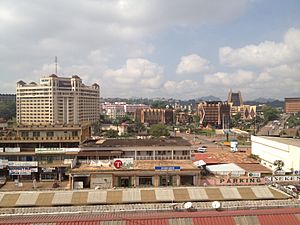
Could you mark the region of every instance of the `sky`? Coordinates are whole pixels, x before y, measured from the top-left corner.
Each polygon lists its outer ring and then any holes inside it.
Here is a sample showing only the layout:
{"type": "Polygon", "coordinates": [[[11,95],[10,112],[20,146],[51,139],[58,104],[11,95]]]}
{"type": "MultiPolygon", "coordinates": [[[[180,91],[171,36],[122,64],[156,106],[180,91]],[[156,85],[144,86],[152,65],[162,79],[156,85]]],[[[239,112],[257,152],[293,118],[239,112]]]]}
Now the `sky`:
{"type": "Polygon", "coordinates": [[[300,97],[300,0],[133,0],[25,0],[0,0],[0,93],[15,93],[16,82],[20,80],[27,82],[39,82],[40,78],[55,73],[55,55],[58,59],[58,76],[69,77],[76,74],[81,77],[86,85],[98,83],[101,89],[101,97],[126,97],[192,99],[212,95],[225,100],[230,89],[234,92],[241,91],[244,100],[252,100],[260,97],[280,99],[287,97],[300,97]]]}

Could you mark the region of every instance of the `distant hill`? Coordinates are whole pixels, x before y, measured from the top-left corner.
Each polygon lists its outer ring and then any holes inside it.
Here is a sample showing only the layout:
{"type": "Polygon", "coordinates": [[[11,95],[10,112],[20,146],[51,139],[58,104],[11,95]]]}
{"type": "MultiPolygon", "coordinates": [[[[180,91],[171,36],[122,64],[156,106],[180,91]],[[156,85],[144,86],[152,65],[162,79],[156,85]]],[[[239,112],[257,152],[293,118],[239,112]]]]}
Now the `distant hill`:
{"type": "Polygon", "coordinates": [[[276,108],[278,107],[283,108],[284,106],[284,101],[276,100],[268,99],[268,102],[267,100],[266,102],[267,99],[261,98],[259,98],[259,99],[251,101],[245,101],[244,104],[247,105],[259,105],[264,104],[272,107],[276,107],[276,108]],[[263,99],[264,101],[262,101],[263,99]]]}
{"type": "Polygon", "coordinates": [[[252,101],[260,103],[266,103],[270,102],[279,101],[277,99],[269,98],[264,98],[260,97],[262,98],[258,98],[252,101]]]}
{"type": "Polygon", "coordinates": [[[199,101],[223,101],[219,98],[211,95],[210,96],[206,96],[199,98],[199,101]]]}

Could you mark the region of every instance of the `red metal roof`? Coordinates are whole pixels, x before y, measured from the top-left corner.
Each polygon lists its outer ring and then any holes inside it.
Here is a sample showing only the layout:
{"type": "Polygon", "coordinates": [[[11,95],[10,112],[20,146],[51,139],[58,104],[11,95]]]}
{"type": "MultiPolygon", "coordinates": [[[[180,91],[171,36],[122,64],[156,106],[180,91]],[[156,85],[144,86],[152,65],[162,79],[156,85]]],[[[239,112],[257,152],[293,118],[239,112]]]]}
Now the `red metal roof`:
{"type": "Polygon", "coordinates": [[[166,219],[138,219],[136,220],[131,220],[126,222],[126,225],[168,225],[168,220],[166,219]]]}
{"type": "Polygon", "coordinates": [[[296,216],[292,214],[287,214],[289,215],[264,215],[258,216],[259,222],[260,220],[261,225],[300,225],[300,221],[296,218],[296,216]]]}
{"type": "Polygon", "coordinates": [[[100,225],[106,221],[120,221],[125,222],[126,225],[164,225],[183,224],[176,219],[191,218],[191,225],[237,225],[236,219],[240,217],[245,217],[249,216],[254,217],[259,221],[260,225],[300,225],[300,221],[297,217],[297,214],[300,214],[300,208],[283,208],[281,209],[253,210],[223,211],[212,211],[182,212],[144,212],[128,213],[124,212],[116,213],[106,213],[61,215],[46,215],[24,216],[20,216],[0,217],[0,224],[13,225],[47,224],[60,225],[100,225]]]}
{"type": "Polygon", "coordinates": [[[236,225],[235,221],[234,221],[233,217],[205,217],[203,218],[193,218],[194,225],[236,225]]]}
{"type": "Polygon", "coordinates": [[[213,155],[205,153],[194,153],[193,155],[195,159],[194,161],[202,160],[208,165],[213,164],[217,164],[221,162],[221,161],[214,157],[213,155]]]}

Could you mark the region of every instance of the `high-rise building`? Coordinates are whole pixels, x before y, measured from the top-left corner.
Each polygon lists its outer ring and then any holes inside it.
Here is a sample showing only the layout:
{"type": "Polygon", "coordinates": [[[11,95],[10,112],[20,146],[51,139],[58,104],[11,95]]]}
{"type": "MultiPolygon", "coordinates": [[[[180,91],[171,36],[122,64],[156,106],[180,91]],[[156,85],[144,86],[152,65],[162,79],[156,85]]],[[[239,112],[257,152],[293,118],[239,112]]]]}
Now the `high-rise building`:
{"type": "Polygon", "coordinates": [[[62,77],[52,74],[51,76],[40,78],[40,84],[33,82],[27,84],[23,81],[17,82],[16,98],[17,118],[17,123],[25,125],[75,124],[79,124],[87,122],[95,122],[99,117],[100,88],[98,84],[95,83],[90,86],[83,84],[81,78],[75,75],[70,78],[62,77]]]}
{"type": "Polygon", "coordinates": [[[228,103],[232,103],[232,106],[242,106],[243,104],[242,96],[240,91],[239,91],[236,93],[234,93],[230,90],[228,94],[228,98],[227,101],[228,103]]]}
{"type": "Polygon", "coordinates": [[[299,97],[297,98],[285,98],[285,106],[284,108],[286,113],[296,113],[300,112],[300,99],[299,97]]]}
{"type": "Polygon", "coordinates": [[[228,98],[227,101],[231,106],[231,115],[235,115],[238,113],[240,113],[241,117],[241,119],[246,120],[250,120],[256,117],[256,106],[244,105],[241,93],[239,90],[237,93],[234,93],[230,90],[228,94],[228,98]]]}
{"type": "Polygon", "coordinates": [[[207,102],[201,102],[198,106],[198,114],[200,117],[200,124],[202,125],[207,123],[208,124],[217,128],[229,129],[230,123],[230,119],[231,105],[226,102],[216,101],[211,101],[207,102]]]}

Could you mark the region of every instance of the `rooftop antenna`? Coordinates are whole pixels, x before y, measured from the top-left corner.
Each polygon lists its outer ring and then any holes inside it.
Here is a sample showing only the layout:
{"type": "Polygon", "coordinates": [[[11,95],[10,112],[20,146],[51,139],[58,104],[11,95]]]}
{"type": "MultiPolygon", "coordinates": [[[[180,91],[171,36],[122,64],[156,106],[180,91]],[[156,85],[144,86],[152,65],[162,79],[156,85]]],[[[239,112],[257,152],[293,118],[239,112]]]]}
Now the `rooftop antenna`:
{"type": "Polygon", "coordinates": [[[57,76],[57,56],[55,56],[55,73],[57,76]]]}

